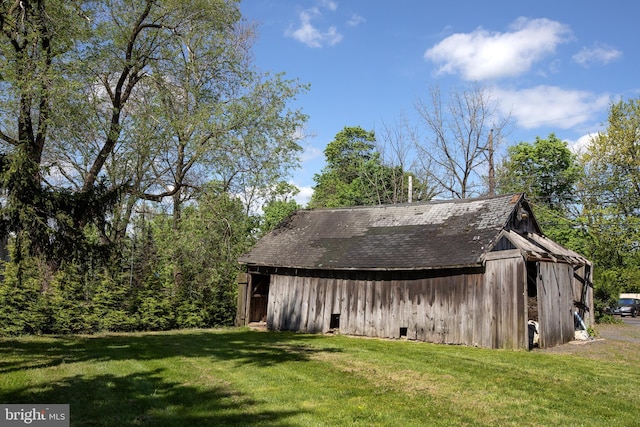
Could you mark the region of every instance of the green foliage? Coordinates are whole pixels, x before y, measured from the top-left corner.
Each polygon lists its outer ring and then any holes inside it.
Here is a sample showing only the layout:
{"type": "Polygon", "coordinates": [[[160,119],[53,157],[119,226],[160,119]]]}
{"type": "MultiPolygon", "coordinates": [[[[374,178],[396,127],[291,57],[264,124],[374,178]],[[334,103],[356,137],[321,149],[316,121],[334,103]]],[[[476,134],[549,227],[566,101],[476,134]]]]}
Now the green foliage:
{"type": "Polygon", "coordinates": [[[294,186],[288,183],[280,182],[276,188],[272,197],[263,207],[263,214],[260,226],[260,233],[265,234],[278,226],[282,221],[290,216],[295,211],[302,208],[292,197],[299,193],[299,190],[294,186]]]}
{"type": "Polygon", "coordinates": [[[286,201],[282,200],[272,200],[263,207],[263,218],[260,229],[261,233],[265,234],[275,228],[285,219],[302,207],[294,200],[290,200],[286,201]]]}
{"type": "Polygon", "coordinates": [[[108,264],[94,265],[77,260],[66,262],[44,283],[43,279],[49,270],[43,262],[29,254],[28,246],[16,238],[11,246],[11,262],[5,263],[4,273],[5,279],[0,285],[0,335],[15,335],[37,333],[89,333],[99,331],[159,330],[232,325],[235,318],[237,292],[236,281],[239,270],[237,258],[252,242],[251,231],[255,224],[239,200],[211,185],[194,204],[185,209],[177,233],[169,216],[157,214],[151,219],[141,216],[133,229],[128,245],[123,247],[121,255],[108,264]],[[179,269],[182,279],[176,282],[174,263],[176,259],[180,262],[179,269]],[[16,242],[21,242],[21,252],[16,248],[16,242]]]}
{"type": "MultiPolygon", "coordinates": [[[[246,215],[249,209],[228,194],[244,195],[243,201],[262,198],[298,164],[300,130],[307,116],[287,105],[308,87],[283,75],[261,72],[252,65],[251,47],[256,35],[254,25],[243,25],[238,1],[168,0],[75,2],[51,0],[0,3],[0,190],[0,236],[13,236],[17,248],[4,268],[6,278],[0,286],[0,334],[147,330],[231,324],[235,315],[236,257],[252,243],[257,220],[246,215]],[[172,200],[171,220],[162,216],[167,200],[172,200]],[[148,211],[157,217],[140,219],[138,210],[148,211]],[[214,190],[205,185],[210,181],[222,183],[214,190]]],[[[278,207],[275,201],[268,222],[275,222],[291,205],[278,207]]]]}
{"type": "Polygon", "coordinates": [[[98,331],[131,331],[137,329],[138,320],[136,314],[132,312],[130,305],[131,297],[130,288],[124,283],[117,281],[108,274],[102,273],[99,278],[94,291],[92,321],[98,331]]]}
{"type": "Polygon", "coordinates": [[[49,332],[56,334],[66,334],[87,333],[92,331],[92,326],[90,320],[91,301],[86,291],[82,276],[78,270],[77,266],[73,264],[65,264],[57,273],[49,288],[45,296],[47,300],[51,317],[50,323],[48,326],[49,332]]]}
{"type": "Polygon", "coordinates": [[[579,253],[586,254],[588,237],[586,230],[581,220],[573,209],[575,201],[575,187],[580,175],[580,167],[575,156],[569,149],[566,142],[559,139],[552,132],[546,140],[537,137],[534,143],[521,142],[508,148],[507,155],[496,171],[497,193],[505,194],[517,192],[524,192],[533,207],[536,218],[543,232],[551,239],[579,253]]]}
{"type": "Polygon", "coordinates": [[[327,165],[321,174],[315,176],[316,186],[309,207],[336,207],[366,204],[371,204],[370,195],[362,183],[366,179],[365,174],[375,166],[379,166],[379,157],[375,150],[375,135],[373,131],[366,131],[359,127],[346,127],[335,136],[333,141],[328,144],[324,151],[327,165]]]}
{"type": "Polygon", "coordinates": [[[142,330],[165,330],[174,327],[175,316],[172,308],[171,283],[163,279],[162,273],[163,263],[158,251],[153,225],[142,216],[135,231],[131,244],[131,256],[128,274],[132,295],[132,306],[139,319],[138,328],[142,330]]]}
{"type": "Polygon", "coordinates": [[[553,207],[543,203],[536,203],[530,200],[534,213],[535,217],[543,232],[550,239],[574,251],[584,255],[589,254],[589,243],[590,237],[587,229],[584,225],[584,221],[582,217],[576,215],[572,210],[553,207]]]}
{"type": "MultiPolygon", "coordinates": [[[[340,207],[362,205],[377,205],[385,203],[394,203],[406,201],[406,194],[398,194],[398,188],[406,188],[408,173],[397,167],[386,166],[382,161],[380,153],[376,150],[375,135],[373,131],[366,131],[359,127],[346,127],[336,135],[335,139],[326,146],[325,153],[327,164],[321,173],[314,176],[316,184],[312,198],[309,204],[309,208],[328,207],[340,207]]],[[[422,185],[416,180],[415,184],[417,189],[422,185]]]]}
{"type": "Polygon", "coordinates": [[[205,323],[206,313],[202,306],[195,301],[187,299],[183,297],[175,309],[176,325],[179,328],[195,328],[202,327],[205,323]]]}
{"type": "Polygon", "coordinates": [[[640,99],[633,99],[626,102],[622,101],[612,104],[610,108],[606,132],[599,134],[592,139],[583,158],[583,163],[586,170],[585,187],[594,198],[599,196],[601,204],[614,208],[621,214],[637,216],[640,209],[640,144],[640,99]]]}
{"type": "Polygon", "coordinates": [[[137,311],[139,318],[139,322],[138,329],[143,330],[164,330],[171,329],[175,323],[175,315],[173,311],[169,291],[170,287],[159,286],[150,286],[141,293],[139,297],[139,301],[137,311]]]}
{"type": "Polygon", "coordinates": [[[175,319],[177,327],[195,327],[231,325],[235,317],[236,293],[236,283],[239,267],[237,257],[246,250],[251,242],[248,237],[253,224],[240,201],[219,190],[216,186],[211,186],[199,197],[197,206],[191,206],[184,210],[177,234],[169,218],[157,217],[154,224],[160,259],[179,261],[179,269],[165,269],[158,272],[165,283],[173,283],[173,293],[175,300],[175,319]],[[173,276],[176,271],[180,271],[181,278],[177,287],[173,276]]]}
{"type": "Polygon", "coordinates": [[[515,192],[525,192],[530,199],[556,209],[562,209],[573,200],[574,187],[580,176],[580,170],[575,156],[568,148],[566,142],[560,140],[552,132],[546,140],[537,137],[533,144],[524,142],[508,147],[508,154],[496,172],[496,181],[498,191],[503,194],[515,192]]]}
{"type": "Polygon", "coordinates": [[[4,279],[0,284],[0,335],[13,335],[41,333],[47,330],[47,313],[46,302],[42,296],[42,285],[43,269],[40,261],[28,255],[28,249],[14,240],[10,245],[9,250],[11,256],[16,262],[4,262],[4,279]]]}
{"type": "Polygon", "coordinates": [[[165,330],[174,327],[175,315],[172,308],[173,302],[171,294],[172,287],[170,282],[164,280],[161,273],[163,265],[158,253],[152,224],[145,221],[144,216],[140,222],[140,226],[133,237],[130,263],[128,276],[131,287],[133,308],[139,319],[138,329],[145,330],[165,330]]]}
{"type": "MultiPolygon", "coordinates": [[[[617,318],[613,315],[607,314],[604,312],[600,310],[596,310],[596,323],[601,324],[622,324],[623,322],[621,319],[617,318]]],[[[596,335],[591,335],[594,336],[598,336],[596,335]]]]}
{"type": "Polygon", "coordinates": [[[635,100],[614,102],[610,107],[606,131],[591,139],[586,151],[580,159],[584,172],[579,185],[582,198],[584,223],[589,235],[586,253],[591,256],[595,264],[595,294],[600,314],[604,313],[604,308],[613,305],[621,292],[637,292],[640,288],[640,157],[636,154],[640,153],[640,100],[635,100]]]}
{"type": "Polygon", "coordinates": [[[43,178],[46,173],[43,163],[50,130],[65,119],[67,95],[73,94],[75,88],[67,82],[71,49],[86,40],[88,22],[81,15],[78,5],[68,2],[49,1],[12,4],[5,2],[0,6],[0,59],[3,93],[0,97],[0,107],[4,113],[0,119],[0,142],[3,154],[0,171],[0,185],[6,198],[1,209],[2,221],[0,228],[2,235],[13,232],[30,241],[29,253],[44,260],[54,271],[64,258],[70,258],[86,250],[83,238],[83,225],[93,220],[103,223],[110,202],[97,194],[103,190],[103,186],[90,186],[81,194],[47,185],[43,178]]]}

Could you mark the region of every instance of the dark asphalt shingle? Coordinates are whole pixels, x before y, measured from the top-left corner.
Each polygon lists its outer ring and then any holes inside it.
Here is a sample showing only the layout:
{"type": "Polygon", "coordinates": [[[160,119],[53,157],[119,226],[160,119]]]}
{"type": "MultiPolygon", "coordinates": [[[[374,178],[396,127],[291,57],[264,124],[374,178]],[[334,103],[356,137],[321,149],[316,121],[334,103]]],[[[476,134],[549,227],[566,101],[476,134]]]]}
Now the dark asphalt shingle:
{"type": "Polygon", "coordinates": [[[487,198],[350,208],[305,210],[298,211],[281,226],[262,238],[251,251],[241,257],[239,261],[246,264],[295,268],[400,270],[413,269],[423,269],[477,265],[482,262],[481,256],[489,249],[502,229],[507,226],[524,195],[518,194],[487,198]]]}

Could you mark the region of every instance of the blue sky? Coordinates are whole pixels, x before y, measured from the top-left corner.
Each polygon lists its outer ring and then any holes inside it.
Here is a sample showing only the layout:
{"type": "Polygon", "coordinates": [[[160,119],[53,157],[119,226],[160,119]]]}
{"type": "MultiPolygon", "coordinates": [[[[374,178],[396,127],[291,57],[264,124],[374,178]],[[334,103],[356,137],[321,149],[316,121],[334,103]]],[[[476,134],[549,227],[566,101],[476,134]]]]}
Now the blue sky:
{"type": "Polygon", "coordinates": [[[385,125],[389,126],[404,116],[410,121],[417,120],[414,106],[417,99],[428,100],[430,88],[437,86],[445,96],[453,88],[477,82],[489,90],[503,114],[510,114],[513,126],[502,147],[522,141],[534,142],[536,136],[545,137],[552,132],[572,146],[583,144],[589,135],[602,130],[611,101],[640,97],[640,25],[640,3],[629,1],[539,1],[534,2],[500,1],[463,1],[435,2],[420,0],[244,0],[241,6],[244,19],[258,25],[258,37],[253,49],[255,65],[264,71],[281,72],[310,85],[310,91],[301,95],[294,105],[309,115],[301,167],[293,174],[291,182],[300,188],[299,202],[305,204],[311,194],[314,175],[324,168],[323,149],[344,126],[360,126],[379,135],[385,125]]]}

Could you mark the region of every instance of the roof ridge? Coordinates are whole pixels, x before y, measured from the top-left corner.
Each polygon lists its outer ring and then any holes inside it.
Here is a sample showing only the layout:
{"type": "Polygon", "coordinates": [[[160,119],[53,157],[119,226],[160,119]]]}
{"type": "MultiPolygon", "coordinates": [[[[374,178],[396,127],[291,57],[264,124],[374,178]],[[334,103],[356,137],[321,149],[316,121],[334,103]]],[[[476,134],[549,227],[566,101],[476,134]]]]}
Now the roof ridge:
{"type": "Polygon", "coordinates": [[[450,203],[457,204],[471,203],[475,202],[510,198],[515,203],[524,197],[524,193],[508,193],[510,194],[494,195],[487,195],[474,198],[442,199],[433,199],[426,201],[421,201],[372,205],[360,205],[337,207],[330,207],[308,208],[300,209],[300,211],[326,211],[349,210],[374,209],[381,209],[393,207],[404,207],[416,205],[419,206],[427,205],[446,204],[450,203]]]}

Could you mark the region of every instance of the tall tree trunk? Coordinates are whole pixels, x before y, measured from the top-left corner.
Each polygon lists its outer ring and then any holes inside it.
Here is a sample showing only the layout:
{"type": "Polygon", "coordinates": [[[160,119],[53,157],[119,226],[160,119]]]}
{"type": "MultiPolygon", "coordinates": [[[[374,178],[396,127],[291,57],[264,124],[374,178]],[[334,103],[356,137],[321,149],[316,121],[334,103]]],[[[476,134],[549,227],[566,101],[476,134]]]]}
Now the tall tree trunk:
{"type": "MultiPolygon", "coordinates": [[[[178,292],[184,287],[184,278],[182,268],[182,248],[178,244],[173,250],[172,260],[173,268],[174,292],[178,292]]],[[[172,196],[173,202],[172,231],[177,236],[180,232],[181,210],[181,192],[183,191],[179,190],[172,196]]]]}

